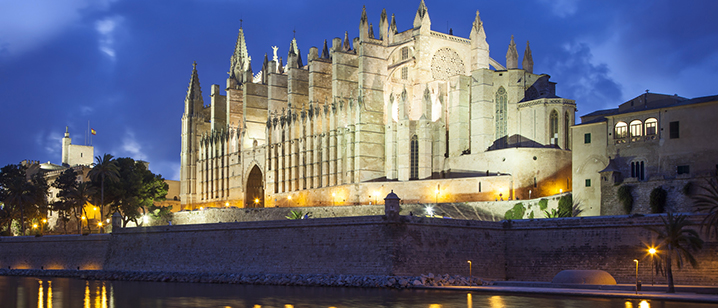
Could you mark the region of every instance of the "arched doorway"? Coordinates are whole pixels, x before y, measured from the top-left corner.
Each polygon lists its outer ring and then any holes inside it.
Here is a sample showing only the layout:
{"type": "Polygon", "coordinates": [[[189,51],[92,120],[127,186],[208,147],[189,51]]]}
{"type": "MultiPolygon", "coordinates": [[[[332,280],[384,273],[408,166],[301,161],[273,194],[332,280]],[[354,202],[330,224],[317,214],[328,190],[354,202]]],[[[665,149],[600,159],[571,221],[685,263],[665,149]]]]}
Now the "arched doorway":
{"type": "Polygon", "coordinates": [[[245,208],[259,208],[264,207],[264,189],[263,176],[261,171],[257,165],[255,165],[250,172],[248,177],[247,182],[245,193],[245,208]]]}

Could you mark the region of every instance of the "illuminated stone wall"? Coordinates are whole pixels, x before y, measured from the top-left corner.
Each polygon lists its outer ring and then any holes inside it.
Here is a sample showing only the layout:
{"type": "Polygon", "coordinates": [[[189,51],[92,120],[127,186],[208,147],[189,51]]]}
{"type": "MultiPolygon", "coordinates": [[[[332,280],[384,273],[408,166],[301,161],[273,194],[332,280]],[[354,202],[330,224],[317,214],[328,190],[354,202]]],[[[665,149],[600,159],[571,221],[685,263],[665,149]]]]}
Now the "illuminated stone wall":
{"type": "Polygon", "coordinates": [[[13,237],[0,237],[0,268],[7,269],[70,269],[95,270],[103,269],[110,240],[111,234],[93,234],[91,235],[72,235],[35,237],[31,236],[13,237]]]}
{"type": "MultiPolygon", "coordinates": [[[[431,273],[437,274],[468,275],[468,260],[472,260],[474,276],[496,280],[549,281],[559,272],[566,269],[598,269],[606,271],[615,277],[618,283],[632,283],[635,278],[635,259],[640,260],[639,278],[646,284],[650,282],[650,258],[645,251],[654,238],[645,226],[659,226],[659,216],[633,217],[622,216],[591,218],[548,219],[493,222],[401,216],[399,221],[390,221],[383,216],[343,217],[345,218],[165,226],[122,229],[111,235],[27,237],[0,238],[0,267],[22,268],[93,269],[128,271],[148,271],[265,274],[417,275],[431,273]]],[[[676,284],[715,285],[718,281],[718,242],[712,241],[696,254],[700,268],[673,268],[676,284]]],[[[702,216],[692,216],[691,222],[700,222],[702,216]]],[[[664,278],[656,277],[656,283],[665,283],[664,278]]]]}

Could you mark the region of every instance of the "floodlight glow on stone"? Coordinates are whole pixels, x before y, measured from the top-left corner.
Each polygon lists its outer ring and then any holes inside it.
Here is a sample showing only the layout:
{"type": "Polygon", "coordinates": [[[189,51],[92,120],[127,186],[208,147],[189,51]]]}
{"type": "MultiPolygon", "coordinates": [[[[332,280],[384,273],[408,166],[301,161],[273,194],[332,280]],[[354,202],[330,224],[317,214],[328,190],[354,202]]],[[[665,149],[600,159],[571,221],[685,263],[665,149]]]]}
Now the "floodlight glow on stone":
{"type": "Polygon", "coordinates": [[[426,208],[426,212],[428,216],[434,216],[434,211],[433,207],[427,206],[426,208]]]}

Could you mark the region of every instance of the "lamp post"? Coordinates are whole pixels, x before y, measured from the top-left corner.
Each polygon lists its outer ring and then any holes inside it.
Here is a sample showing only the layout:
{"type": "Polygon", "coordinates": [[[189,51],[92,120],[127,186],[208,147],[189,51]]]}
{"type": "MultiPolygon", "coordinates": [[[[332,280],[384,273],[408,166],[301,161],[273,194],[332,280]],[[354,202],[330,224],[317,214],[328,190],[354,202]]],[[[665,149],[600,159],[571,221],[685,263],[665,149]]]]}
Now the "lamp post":
{"type": "Polygon", "coordinates": [[[470,260],[466,262],[469,264],[469,276],[471,279],[472,275],[472,263],[470,260]]]}
{"type": "Polygon", "coordinates": [[[654,272],[655,274],[654,268],[655,264],[654,260],[654,256],[656,253],[657,252],[655,248],[651,247],[648,251],[651,256],[651,265],[652,265],[651,270],[652,278],[651,276],[652,287],[654,284],[654,272]]]}
{"type": "Polygon", "coordinates": [[[636,279],[636,294],[638,294],[638,273],[639,261],[636,259],[632,260],[636,263],[636,269],[635,273],[636,279]]]}

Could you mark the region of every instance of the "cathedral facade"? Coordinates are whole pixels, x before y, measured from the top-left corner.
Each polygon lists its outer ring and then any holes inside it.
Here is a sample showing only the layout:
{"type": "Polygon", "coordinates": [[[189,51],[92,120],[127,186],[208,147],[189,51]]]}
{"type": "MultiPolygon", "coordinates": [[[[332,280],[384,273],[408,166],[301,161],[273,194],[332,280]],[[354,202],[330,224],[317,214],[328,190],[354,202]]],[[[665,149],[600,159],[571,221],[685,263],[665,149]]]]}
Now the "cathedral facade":
{"type": "Polygon", "coordinates": [[[260,67],[250,57],[240,28],[224,92],[216,85],[211,86],[210,103],[205,105],[195,63],[187,93],[182,121],[181,176],[180,198],[184,208],[207,206],[266,207],[283,206],[351,205],[377,203],[393,189],[406,202],[456,202],[536,198],[570,190],[571,160],[569,128],[574,124],[575,101],[555,96],[555,85],[546,74],[534,74],[531,50],[527,43],[520,69],[516,46],[511,36],[504,66],[492,58],[478,10],[468,39],[431,30],[430,12],[422,0],[410,29],[399,33],[394,17],[381,12],[378,31],[370,24],[364,8],[359,21],[359,37],[350,40],[347,34],[309,50],[305,63],[295,39],[291,41],[285,65],[275,46],[272,59],[265,55],[260,67]]]}

